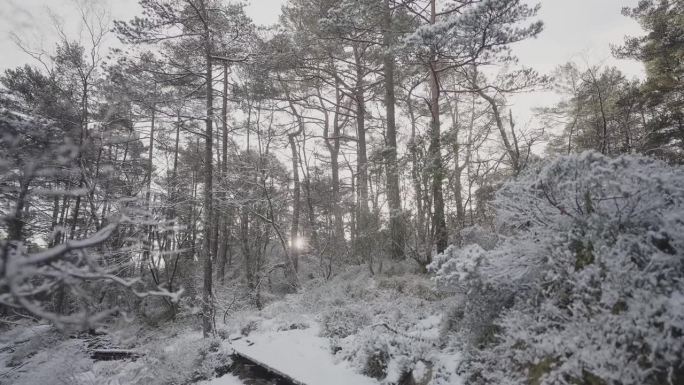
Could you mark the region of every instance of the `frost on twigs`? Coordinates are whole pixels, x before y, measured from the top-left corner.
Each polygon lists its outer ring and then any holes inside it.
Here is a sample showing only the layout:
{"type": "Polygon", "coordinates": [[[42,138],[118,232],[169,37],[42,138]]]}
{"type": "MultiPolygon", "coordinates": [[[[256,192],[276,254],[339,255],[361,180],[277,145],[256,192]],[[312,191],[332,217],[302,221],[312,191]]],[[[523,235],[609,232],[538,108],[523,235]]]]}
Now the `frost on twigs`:
{"type": "Polygon", "coordinates": [[[122,310],[118,307],[102,308],[95,305],[87,288],[94,283],[111,287],[118,286],[139,298],[144,298],[154,296],[166,298],[173,303],[177,302],[182,291],[171,292],[161,287],[154,290],[142,290],[140,279],[126,277],[121,271],[127,269],[126,263],[117,262],[115,252],[107,247],[107,241],[118,228],[123,220],[119,220],[111,223],[96,233],[83,239],[67,241],[56,246],[31,253],[23,242],[7,241],[0,243],[2,258],[0,262],[0,285],[3,289],[0,299],[0,304],[26,312],[32,316],[50,321],[59,327],[87,329],[122,310]],[[78,310],[70,314],[63,314],[52,307],[47,299],[63,290],[67,290],[79,300],[80,305],[78,310]]]}
{"type": "Polygon", "coordinates": [[[516,180],[507,183],[498,193],[495,200],[498,228],[502,238],[494,249],[485,251],[475,246],[449,249],[430,266],[439,285],[465,294],[459,317],[459,332],[468,343],[468,370],[473,383],[502,384],[582,384],[674,384],[683,382],[684,321],[684,171],[659,161],[639,156],[606,157],[592,151],[577,155],[566,156],[528,170],[516,180]],[[482,330],[481,325],[490,322],[489,330],[482,330]]]}
{"type": "Polygon", "coordinates": [[[109,305],[107,295],[121,289],[137,298],[162,297],[173,303],[177,302],[181,292],[167,290],[163,285],[149,291],[134,272],[136,259],[140,254],[144,229],[158,224],[138,208],[140,200],[135,197],[111,197],[109,214],[101,214],[92,199],[95,191],[93,177],[81,162],[81,148],[74,145],[61,128],[51,122],[0,109],[0,187],[2,207],[0,215],[0,305],[16,314],[49,321],[61,328],[87,329],[113,315],[127,309],[109,305]],[[75,214],[58,227],[56,209],[51,223],[41,223],[33,218],[42,209],[41,205],[48,196],[56,206],[61,200],[76,199],[86,220],[80,222],[75,214]],[[66,190],[55,186],[78,186],[66,190]],[[48,237],[39,237],[41,232],[48,237]]]}

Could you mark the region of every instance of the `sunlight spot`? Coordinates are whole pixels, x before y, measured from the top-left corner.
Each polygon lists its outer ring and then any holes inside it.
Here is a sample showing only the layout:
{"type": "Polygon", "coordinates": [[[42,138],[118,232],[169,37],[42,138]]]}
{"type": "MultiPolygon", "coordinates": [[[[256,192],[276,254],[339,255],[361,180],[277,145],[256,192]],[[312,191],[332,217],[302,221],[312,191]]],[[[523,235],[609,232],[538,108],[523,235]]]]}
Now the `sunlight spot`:
{"type": "Polygon", "coordinates": [[[307,239],[301,236],[298,236],[294,238],[292,247],[293,246],[296,249],[301,250],[306,248],[307,246],[307,239]]]}

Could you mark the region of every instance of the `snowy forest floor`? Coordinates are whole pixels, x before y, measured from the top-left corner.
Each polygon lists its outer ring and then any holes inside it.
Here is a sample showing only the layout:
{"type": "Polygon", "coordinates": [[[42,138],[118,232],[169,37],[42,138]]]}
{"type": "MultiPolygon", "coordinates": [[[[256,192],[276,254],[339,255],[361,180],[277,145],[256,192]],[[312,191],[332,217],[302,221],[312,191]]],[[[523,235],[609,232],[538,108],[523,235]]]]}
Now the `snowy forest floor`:
{"type": "MultiPolygon", "coordinates": [[[[457,372],[459,357],[458,348],[443,337],[448,331],[447,312],[452,308],[454,299],[434,291],[432,282],[424,276],[409,274],[370,276],[363,267],[353,267],[326,282],[315,279],[305,283],[298,293],[271,300],[261,311],[248,307],[228,312],[224,324],[220,305],[217,312],[216,337],[203,339],[199,319],[189,312],[175,320],[152,326],[135,319],[108,325],[103,336],[66,335],[47,325],[25,324],[16,326],[0,334],[0,384],[28,385],[33,384],[179,384],[226,385],[260,383],[237,377],[232,362],[234,350],[244,354],[307,385],[356,384],[461,384],[457,372]],[[113,347],[138,354],[137,359],[94,361],[91,352],[99,347],[113,347]]],[[[218,292],[217,303],[231,303],[227,290],[224,299],[218,292]]]]}

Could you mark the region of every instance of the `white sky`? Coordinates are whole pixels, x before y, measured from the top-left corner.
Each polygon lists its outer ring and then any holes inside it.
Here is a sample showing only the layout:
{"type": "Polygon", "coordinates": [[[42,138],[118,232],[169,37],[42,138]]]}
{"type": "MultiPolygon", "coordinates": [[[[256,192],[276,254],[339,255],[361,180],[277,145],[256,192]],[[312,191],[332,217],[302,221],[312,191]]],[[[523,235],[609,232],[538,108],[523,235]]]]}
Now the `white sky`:
{"type": "MultiPolygon", "coordinates": [[[[531,3],[541,2],[542,6],[539,17],[545,22],[545,30],[538,38],[518,44],[515,49],[521,63],[534,68],[543,74],[552,71],[556,66],[572,60],[582,64],[596,64],[617,65],[629,76],[643,76],[643,67],[640,63],[629,61],[618,61],[611,56],[609,44],[619,44],[625,35],[639,35],[641,31],[638,24],[620,13],[622,7],[635,5],[638,0],[525,0],[531,3]]],[[[54,45],[54,30],[46,13],[46,7],[50,7],[66,21],[67,30],[74,33],[67,21],[75,19],[74,2],[78,0],[0,0],[0,71],[21,65],[32,60],[9,40],[9,33],[13,32],[36,45],[41,42],[46,49],[54,45]]],[[[257,24],[271,24],[276,22],[284,0],[251,0],[247,12],[257,24]]],[[[529,95],[519,96],[512,100],[514,112],[522,120],[529,120],[531,108],[538,105],[548,105],[555,97],[547,94],[534,93],[529,95]]],[[[89,2],[102,1],[110,8],[112,19],[129,19],[139,13],[138,0],[79,0],[89,2]]],[[[112,37],[110,41],[115,44],[116,39],[112,37]]]]}

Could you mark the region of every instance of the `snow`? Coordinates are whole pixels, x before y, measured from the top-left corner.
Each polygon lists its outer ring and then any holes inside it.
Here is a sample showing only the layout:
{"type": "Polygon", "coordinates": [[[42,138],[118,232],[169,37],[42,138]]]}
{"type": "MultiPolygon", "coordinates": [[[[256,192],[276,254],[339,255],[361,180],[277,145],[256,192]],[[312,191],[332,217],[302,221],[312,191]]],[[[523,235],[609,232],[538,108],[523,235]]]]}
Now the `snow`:
{"type": "Polygon", "coordinates": [[[345,362],[336,362],[335,357],[331,354],[328,339],[319,336],[320,327],[314,322],[310,328],[281,331],[270,331],[259,334],[253,334],[248,337],[231,342],[232,346],[237,353],[261,362],[278,371],[286,374],[296,380],[308,385],[378,385],[378,381],[357,373],[345,362]]]}
{"type": "Polygon", "coordinates": [[[230,374],[225,374],[227,375],[207,381],[198,382],[197,385],[243,385],[244,383],[238,378],[230,374]]]}
{"type": "Polygon", "coordinates": [[[423,361],[419,361],[415,366],[413,370],[413,375],[415,379],[419,382],[424,382],[428,373],[427,374],[428,369],[424,363],[423,361]]]}
{"type": "Polygon", "coordinates": [[[443,318],[442,314],[435,314],[422,319],[416,324],[416,329],[408,333],[409,335],[420,338],[431,340],[437,340],[439,337],[439,328],[442,322],[443,318]]]}
{"type": "MultiPolygon", "coordinates": [[[[454,374],[459,373],[459,367],[463,361],[462,355],[460,352],[456,353],[449,353],[441,352],[435,354],[435,360],[441,367],[444,373],[449,374],[454,374]]],[[[459,375],[449,375],[449,385],[465,385],[465,380],[459,375]]]]}

